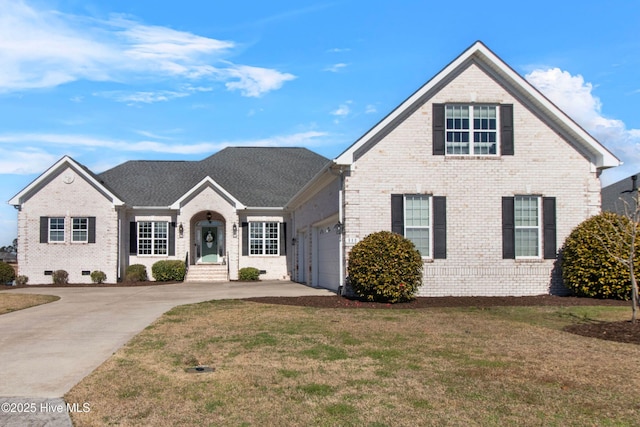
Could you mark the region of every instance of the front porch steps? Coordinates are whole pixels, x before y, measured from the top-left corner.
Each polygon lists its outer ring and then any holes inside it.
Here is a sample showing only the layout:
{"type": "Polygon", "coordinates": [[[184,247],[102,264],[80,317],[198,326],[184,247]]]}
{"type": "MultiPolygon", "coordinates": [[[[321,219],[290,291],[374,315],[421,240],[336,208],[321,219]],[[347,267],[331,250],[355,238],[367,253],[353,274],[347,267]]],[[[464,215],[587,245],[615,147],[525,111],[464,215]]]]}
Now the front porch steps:
{"type": "Polygon", "coordinates": [[[184,282],[224,282],[228,281],[227,269],[227,265],[217,264],[200,264],[196,265],[190,265],[184,282]]]}

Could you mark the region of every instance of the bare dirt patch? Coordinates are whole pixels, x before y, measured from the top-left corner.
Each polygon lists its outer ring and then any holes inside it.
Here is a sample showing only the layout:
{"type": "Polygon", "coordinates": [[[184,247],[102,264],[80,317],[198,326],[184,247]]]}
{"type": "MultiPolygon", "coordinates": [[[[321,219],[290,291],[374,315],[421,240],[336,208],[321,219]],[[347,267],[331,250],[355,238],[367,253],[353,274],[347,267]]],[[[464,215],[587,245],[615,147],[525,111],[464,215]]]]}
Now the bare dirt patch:
{"type": "MultiPolygon", "coordinates": [[[[323,308],[366,309],[425,309],[439,307],[472,307],[483,308],[507,306],[555,306],[562,307],[585,306],[629,306],[629,317],[631,313],[630,302],[626,301],[597,299],[544,295],[542,296],[507,297],[451,297],[417,298],[409,302],[394,304],[375,303],[337,296],[272,297],[250,298],[251,301],[273,304],[277,304],[323,308]]],[[[640,321],[633,323],[629,321],[617,322],[604,322],[586,321],[584,322],[568,326],[564,330],[573,334],[613,341],[640,345],[640,321]]]]}

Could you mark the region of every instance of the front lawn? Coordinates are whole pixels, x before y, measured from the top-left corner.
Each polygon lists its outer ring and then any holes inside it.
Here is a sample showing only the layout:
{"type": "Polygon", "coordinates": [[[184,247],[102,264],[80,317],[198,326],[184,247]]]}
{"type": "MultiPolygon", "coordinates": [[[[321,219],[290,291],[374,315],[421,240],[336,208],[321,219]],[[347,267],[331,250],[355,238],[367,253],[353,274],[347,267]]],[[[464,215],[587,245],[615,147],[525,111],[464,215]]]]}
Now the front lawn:
{"type": "Polygon", "coordinates": [[[44,295],[14,294],[3,292],[0,295],[0,315],[11,312],[43,304],[59,300],[59,296],[44,295]]]}
{"type": "Polygon", "coordinates": [[[637,374],[640,346],[577,336],[561,331],[565,325],[595,319],[628,320],[628,307],[563,307],[445,308],[406,310],[328,309],[264,304],[244,301],[215,301],[174,308],[145,330],[64,396],[68,403],[91,403],[91,412],[71,414],[75,425],[200,426],[204,425],[359,426],[525,425],[534,426],[637,425],[640,411],[640,378],[637,374]],[[185,369],[206,364],[214,372],[188,373],[185,369]]]}

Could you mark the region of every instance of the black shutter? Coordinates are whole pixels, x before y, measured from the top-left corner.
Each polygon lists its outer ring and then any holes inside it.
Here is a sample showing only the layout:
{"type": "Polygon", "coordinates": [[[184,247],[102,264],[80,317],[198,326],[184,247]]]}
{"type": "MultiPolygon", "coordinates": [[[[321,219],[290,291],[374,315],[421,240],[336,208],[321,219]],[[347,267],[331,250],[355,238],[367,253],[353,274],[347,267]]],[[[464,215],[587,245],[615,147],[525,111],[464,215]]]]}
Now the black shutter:
{"type": "Polygon", "coordinates": [[[130,243],[130,254],[135,255],[137,254],[137,223],[132,221],[130,224],[129,237],[130,243]]]}
{"type": "Polygon", "coordinates": [[[515,259],[515,229],[514,206],[514,197],[502,197],[502,235],[503,259],[515,259]]]}
{"type": "Polygon", "coordinates": [[[500,105],[500,115],[501,131],[500,135],[501,147],[501,155],[514,155],[513,123],[513,105],[509,104],[500,105]]]}
{"type": "Polygon", "coordinates": [[[168,248],[168,256],[175,256],[175,242],[176,226],[176,222],[169,223],[168,248]]]}
{"type": "Polygon", "coordinates": [[[434,259],[446,259],[447,246],[446,235],[446,197],[440,196],[433,197],[433,243],[434,241],[433,256],[434,259]]]}
{"type": "Polygon", "coordinates": [[[244,256],[248,256],[249,254],[249,225],[247,222],[243,222],[241,227],[242,229],[242,255],[244,256]]]}
{"type": "Polygon", "coordinates": [[[433,148],[433,155],[445,155],[445,104],[433,104],[433,112],[432,116],[433,126],[433,136],[432,140],[433,148]]]}
{"type": "Polygon", "coordinates": [[[556,259],[556,201],[554,197],[543,197],[543,251],[544,259],[556,259]]]}
{"type": "Polygon", "coordinates": [[[49,219],[49,217],[40,217],[40,243],[48,243],[49,219]]]}
{"type": "Polygon", "coordinates": [[[401,194],[391,194],[391,220],[392,218],[391,231],[404,236],[404,196],[401,194]]]}
{"type": "Polygon", "coordinates": [[[96,217],[88,217],[88,243],[93,244],[91,243],[96,243],[96,217]]]}
{"type": "Polygon", "coordinates": [[[287,243],[286,236],[286,223],[281,223],[280,226],[280,255],[286,255],[286,241],[287,243]]]}

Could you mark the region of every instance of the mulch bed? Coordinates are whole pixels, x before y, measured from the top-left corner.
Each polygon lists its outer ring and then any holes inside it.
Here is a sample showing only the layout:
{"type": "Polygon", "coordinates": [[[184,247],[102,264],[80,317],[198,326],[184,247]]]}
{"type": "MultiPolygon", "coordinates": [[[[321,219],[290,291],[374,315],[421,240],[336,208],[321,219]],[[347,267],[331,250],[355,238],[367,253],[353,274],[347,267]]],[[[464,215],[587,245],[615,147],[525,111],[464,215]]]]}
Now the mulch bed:
{"type": "MultiPolygon", "coordinates": [[[[630,302],[615,300],[602,300],[596,299],[545,295],[544,296],[504,297],[445,297],[423,298],[419,297],[409,302],[394,304],[376,303],[336,296],[271,297],[247,298],[247,300],[260,303],[289,305],[322,308],[349,309],[425,309],[439,307],[469,307],[486,308],[502,306],[557,306],[561,307],[580,306],[617,306],[630,307],[630,302]]],[[[640,345],[640,320],[634,324],[629,321],[619,322],[594,322],[574,324],[565,328],[566,332],[588,337],[633,344],[640,345]]]]}

